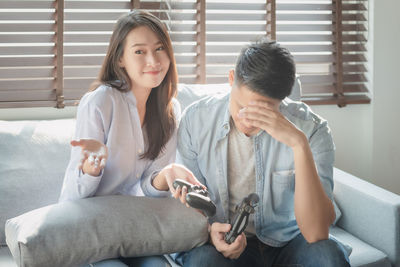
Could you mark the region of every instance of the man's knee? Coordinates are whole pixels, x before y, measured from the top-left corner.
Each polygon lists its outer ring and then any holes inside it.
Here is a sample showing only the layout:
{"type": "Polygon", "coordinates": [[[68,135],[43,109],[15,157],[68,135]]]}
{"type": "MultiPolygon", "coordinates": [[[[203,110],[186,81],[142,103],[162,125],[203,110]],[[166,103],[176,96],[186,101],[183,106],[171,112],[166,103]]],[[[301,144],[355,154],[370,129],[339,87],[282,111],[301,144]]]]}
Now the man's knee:
{"type": "Polygon", "coordinates": [[[219,267],[230,266],[232,262],[231,260],[226,258],[219,252],[215,248],[215,247],[209,244],[208,244],[195,248],[188,252],[184,255],[183,260],[184,266],[217,266],[219,267]]]}
{"type": "Polygon", "coordinates": [[[311,255],[310,255],[314,262],[315,266],[325,266],[329,267],[340,266],[347,267],[345,266],[350,266],[348,262],[348,257],[345,251],[340,244],[333,240],[329,239],[328,240],[324,240],[309,244],[308,248],[311,255]]]}

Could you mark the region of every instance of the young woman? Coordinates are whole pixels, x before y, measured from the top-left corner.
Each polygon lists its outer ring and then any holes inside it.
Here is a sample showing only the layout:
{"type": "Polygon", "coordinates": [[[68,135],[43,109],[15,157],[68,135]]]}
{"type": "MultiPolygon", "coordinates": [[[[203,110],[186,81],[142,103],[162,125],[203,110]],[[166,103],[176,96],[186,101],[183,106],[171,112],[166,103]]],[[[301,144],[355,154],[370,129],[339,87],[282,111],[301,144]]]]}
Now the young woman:
{"type": "MultiPolygon", "coordinates": [[[[128,195],[169,196],[168,188],[176,177],[185,179],[193,183],[199,184],[192,173],[182,166],[170,163],[175,161],[177,121],[180,111],[179,105],[174,98],[176,94],[177,78],[176,66],[171,41],[165,27],[159,19],[149,13],[141,11],[132,11],[119,19],[112,35],[107,53],[98,78],[91,90],[83,96],[78,107],[75,136],[72,142],[71,158],[67,168],[61,193],[60,202],[94,196],[119,194],[128,195]]],[[[161,257],[144,257],[132,259],[122,259],[126,264],[138,266],[150,265],[157,266],[157,262],[163,265],[161,257]]],[[[121,266],[122,262],[113,260],[116,265],[121,266]]]]}

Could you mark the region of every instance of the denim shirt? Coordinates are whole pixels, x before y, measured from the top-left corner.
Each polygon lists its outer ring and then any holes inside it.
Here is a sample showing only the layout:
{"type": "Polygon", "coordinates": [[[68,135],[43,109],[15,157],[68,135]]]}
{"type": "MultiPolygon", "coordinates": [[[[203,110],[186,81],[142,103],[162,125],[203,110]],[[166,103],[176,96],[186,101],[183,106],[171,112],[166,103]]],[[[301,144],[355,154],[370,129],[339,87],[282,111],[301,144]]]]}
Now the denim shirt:
{"type": "MultiPolygon", "coordinates": [[[[229,215],[229,204],[227,167],[228,135],[230,128],[229,122],[230,118],[229,107],[230,94],[226,95],[207,97],[194,103],[185,110],[181,120],[178,132],[178,146],[177,161],[190,169],[200,182],[207,186],[211,198],[217,207],[217,214],[208,220],[211,222],[227,222],[229,215]]],[[[261,241],[270,246],[279,247],[284,245],[300,233],[296,220],[294,210],[294,193],[295,185],[294,156],[291,148],[273,138],[266,131],[262,131],[254,137],[256,193],[261,197],[255,213],[255,221],[256,235],[261,241]]],[[[303,103],[293,101],[287,98],[280,103],[280,112],[307,136],[322,185],[328,197],[332,200],[333,182],[334,144],[327,122],[311,111],[310,107],[303,103]]],[[[340,217],[340,212],[335,206],[336,220],[340,217]]]]}

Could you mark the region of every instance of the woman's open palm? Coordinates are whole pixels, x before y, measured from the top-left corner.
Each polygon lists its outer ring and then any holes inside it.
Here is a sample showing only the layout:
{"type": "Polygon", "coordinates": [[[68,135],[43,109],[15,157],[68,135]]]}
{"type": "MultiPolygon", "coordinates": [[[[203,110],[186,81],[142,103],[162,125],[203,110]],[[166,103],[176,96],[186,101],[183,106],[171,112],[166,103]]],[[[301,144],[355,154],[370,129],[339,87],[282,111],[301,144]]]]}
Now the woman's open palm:
{"type": "Polygon", "coordinates": [[[106,146],[102,143],[94,139],[80,139],[78,140],[73,140],[69,143],[73,146],[80,146],[82,150],[80,163],[78,167],[81,170],[85,173],[94,176],[98,176],[103,168],[105,167],[108,155],[108,151],[106,146]]]}

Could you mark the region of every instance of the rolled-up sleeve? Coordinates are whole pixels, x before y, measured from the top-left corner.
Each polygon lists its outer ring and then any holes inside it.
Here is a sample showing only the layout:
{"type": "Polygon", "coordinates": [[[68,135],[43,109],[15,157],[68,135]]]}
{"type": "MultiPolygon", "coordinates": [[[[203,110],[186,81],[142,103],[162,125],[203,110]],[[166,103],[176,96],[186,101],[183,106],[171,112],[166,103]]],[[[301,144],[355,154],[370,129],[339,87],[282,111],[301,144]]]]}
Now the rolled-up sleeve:
{"type": "Polygon", "coordinates": [[[317,169],[318,174],[320,178],[321,183],[327,196],[332,200],[334,206],[336,218],[335,219],[335,224],[340,217],[341,213],[334,200],[333,193],[334,182],[333,179],[333,169],[335,157],[335,147],[332,136],[331,131],[326,121],[322,121],[318,126],[316,130],[310,138],[310,145],[311,149],[317,169]]]}
{"type": "Polygon", "coordinates": [[[178,132],[177,149],[177,162],[183,165],[189,169],[199,181],[199,182],[203,184],[207,184],[199,169],[197,159],[197,153],[194,147],[194,139],[193,134],[196,134],[191,130],[190,123],[194,118],[190,116],[193,114],[193,107],[192,107],[188,109],[184,113],[181,120],[178,132]]]}
{"type": "Polygon", "coordinates": [[[160,171],[167,165],[175,162],[176,154],[176,150],[177,136],[176,129],[173,135],[165,147],[164,151],[162,151],[160,156],[153,161],[151,161],[148,167],[143,174],[141,181],[141,186],[144,194],[148,196],[157,197],[165,197],[170,196],[169,191],[161,191],[156,189],[152,184],[153,179],[157,176],[160,171]]]}
{"type": "MultiPolygon", "coordinates": [[[[68,165],[66,171],[59,201],[64,201],[84,198],[89,197],[94,195],[101,180],[102,173],[96,177],[87,174],[83,174],[78,168],[78,165],[81,158],[81,147],[72,147],[71,150],[70,160],[68,165]]],[[[74,139],[88,138],[97,140],[105,144],[104,123],[103,115],[95,104],[89,103],[85,97],[82,99],[77,112],[76,128],[75,132],[74,139]]]]}

